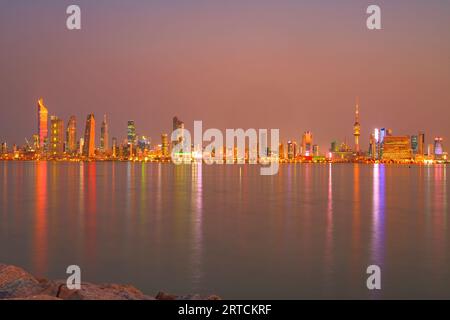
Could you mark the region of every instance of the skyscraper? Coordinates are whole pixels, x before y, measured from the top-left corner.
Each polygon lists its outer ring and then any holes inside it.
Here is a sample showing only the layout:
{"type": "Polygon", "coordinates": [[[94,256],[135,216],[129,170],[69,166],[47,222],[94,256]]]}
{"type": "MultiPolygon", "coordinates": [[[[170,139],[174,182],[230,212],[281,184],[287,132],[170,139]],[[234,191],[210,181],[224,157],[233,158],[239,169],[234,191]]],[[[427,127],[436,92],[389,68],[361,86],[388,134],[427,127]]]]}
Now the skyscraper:
{"type": "Polygon", "coordinates": [[[443,138],[441,137],[436,137],[434,141],[434,154],[437,158],[443,155],[443,147],[442,142],[443,144],[443,138]]]}
{"type": "Polygon", "coordinates": [[[162,157],[164,158],[168,158],[169,156],[169,152],[168,135],[166,134],[162,134],[161,137],[161,145],[162,157]]]}
{"type": "Polygon", "coordinates": [[[40,149],[44,149],[47,142],[48,134],[48,110],[45,106],[42,98],[41,97],[38,101],[38,125],[39,145],[40,149]]]}
{"type": "Polygon", "coordinates": [[[418,154],[418,135],[412,135],[411,138],[411,147],[414,155],[418,154]]]}
{"type": "Polygon", "coordinates": [[[64,124],[63,120],[55,116],[51,116],[51,126],[50,137],[49,150],[51,154],[57,156],[61,156],[64,152],[64,124]]]}
{"type": "Polygon", "coordinates": [[[66,152],[70,154],[75,154],[77,150],[77,141],[76,130],[77,132],[76,125],[76,118],[75,116],[71,116],[68,122],[66,133],[66,152]]]}
{"type": "Polygon", "coordinates": [[[313,136],[311,132],[309,131],[307,131],[303,134],[302,139],[302,155],[305,156],[312,156],[313,150],[312,151],[313,145],[313,136]]]}
{"type": "Polygon", "coordinates": [[[180,129],[181,131],[177,136],[175,141],[172,143],[175,145],[183,141],[184,134],[184,123],[175,116],[173,119],[173,131],[180,129]]]}
{"type": "Polygon", "coordinates": [[[423,132],[419,132],[418,139],[418,152],[416,152],[420,155],[424,155],[425,153],[425,133],[423,132]]]}
{"type": "Polygon", "coordinates": [[[108,152],[109,150],[109,132],[106,115],[104,115],[104,117],[101,128],[100,147],[102,152],[108,152]]]}
{"type": "Polygon", "coordinates": [[[355,143],[355,152],[358,153],[360,152],[360,143],[359,145],[360,131],[361,129],[359,119],[359,104],[357,100],[355,111],[355,122],[353,128],[355,143]]]}
{"type": "Polygon", "coordinates": [[[90,158],[94,157],[95,155],[95,119],[93,114],[89,114],[86,121],[85,134],[84,139],[83,152],[83,156],[90,158]]]}
{"type": "Polygon", "coordinates": [[[115,157],[117,156],[117,138],[113,137],[112,140],[112,156],[115,157]]]}
{"type": "Polygon", "coordinates": [[[127,124],[127,135],[128,143],[129,145],[133,145],[136,144],[136,129],[134,120],[129,120],[127,124]]]}

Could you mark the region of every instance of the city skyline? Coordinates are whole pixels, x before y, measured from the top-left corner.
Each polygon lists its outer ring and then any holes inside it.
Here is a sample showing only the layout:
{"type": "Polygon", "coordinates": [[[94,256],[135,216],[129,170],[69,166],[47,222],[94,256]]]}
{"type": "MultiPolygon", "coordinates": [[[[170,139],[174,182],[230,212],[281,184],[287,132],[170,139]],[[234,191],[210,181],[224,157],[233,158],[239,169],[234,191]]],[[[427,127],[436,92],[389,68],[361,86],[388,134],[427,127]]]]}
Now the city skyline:
{"type": "Polygon", "coordinates": [[[179,2],[118,3],[109,6],[101,2],[79,1],[83,11],[83,29],[72,33],[66,30],[63,22],[66,5],[43,1],[31,11],[21,0],[6,4],[0,15],[5,29],[16,30],[14,34],[3,33],[1,37],[5,44],[0,56],[2,71],[0,92],[4,106],[2,110],[0,140],[21,144],[34,133],[35,118],[19,116],[29,113],[37,97],[45,96],[47,106],[65,122],[74,113],[78,115],[77,131],[84,131],[84,116],[93,112],[100,119],[106,113],[109,117],[110,137],[121,136],[125,120],[134,119],[141,133],[156,139],[171,126],[164,120],[178,114],[188,127],[199,118],[210,127],[221,128],[272,127],[281,129],[281,138],[285,141],[295,138],[299,144],[303,132],[312,131],[321,150],[327,150],[330,140],[353,141],[353,134],[347,120],[353,116],[354,97],[358,95],[364,111],[361,115],[361,148],[367,148],[365,141],[375,127],[393,128],[396,134],[416,134],[417,130],[426,131],[428,137],[442,136],[446,142],[450,136],[449,128],[442,119],[449,118],[450,93],[445,89],[450,80],[450,45],[442,40],[450,26],[447,16],[450,11],[450,4],[437,1],[426,2],[417,1],[379,2],[383,12],[383,29],[378,32],[369,32],[365,26],[366,4],[348,0],[337,4],[260,1],[243,4],[231,0],[228,4],[192,2],[188,7],[179,2]],[[32,17],[41,16],[39,25],[32,17]]]}

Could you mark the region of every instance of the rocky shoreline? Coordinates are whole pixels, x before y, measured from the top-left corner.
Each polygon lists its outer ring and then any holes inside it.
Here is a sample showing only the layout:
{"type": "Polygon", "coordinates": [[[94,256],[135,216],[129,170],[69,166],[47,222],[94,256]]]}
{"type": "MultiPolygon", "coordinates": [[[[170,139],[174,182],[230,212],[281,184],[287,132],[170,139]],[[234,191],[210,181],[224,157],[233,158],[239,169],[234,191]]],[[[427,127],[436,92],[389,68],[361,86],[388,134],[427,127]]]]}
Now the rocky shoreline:
{"type": "Polygon", "coordinates": [[[198,295],[187,295],[181,296],[160,292],[154,296],[145,295],[141,291],[134,287],[129,285],[107,284],[100,284],[82,283],[80,290],[71,290],[67,288],[65,280],[58,280],[38,279],[21,268],[10,265],[0,264],[0,300],[220,300],[220,297],[214,295],[205,297],[198,295]]]}

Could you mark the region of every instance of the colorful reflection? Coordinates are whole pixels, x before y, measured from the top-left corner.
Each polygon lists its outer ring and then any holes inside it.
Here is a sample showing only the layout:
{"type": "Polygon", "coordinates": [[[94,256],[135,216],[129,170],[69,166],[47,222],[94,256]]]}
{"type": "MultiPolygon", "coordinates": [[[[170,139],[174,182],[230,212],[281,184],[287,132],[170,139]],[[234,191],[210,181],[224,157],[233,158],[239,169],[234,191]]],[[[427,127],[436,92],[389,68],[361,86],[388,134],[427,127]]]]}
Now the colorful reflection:
{"type": "Polygon", "coordinates": [[[33,244],[34,268],[35,272],[38,276],[42,276],[46,274],[47,268],[48,258],[47,254],[48,250],[48,226],[47,217],[48,201],[47,168],[48,163],[45,160],[40,162],[37,162],[36,167],[35,198],[36,204],[34,234],[33,244]]]}
{"type": "Polygon", "coordinates": [[[381,267],[384,263],[385,230],[385,218],[386,200],[385,171],[385,165],[375,164],[373,168],[373,201],[372,218],[371,259],[371,263],[375,264],[381,267]]]}

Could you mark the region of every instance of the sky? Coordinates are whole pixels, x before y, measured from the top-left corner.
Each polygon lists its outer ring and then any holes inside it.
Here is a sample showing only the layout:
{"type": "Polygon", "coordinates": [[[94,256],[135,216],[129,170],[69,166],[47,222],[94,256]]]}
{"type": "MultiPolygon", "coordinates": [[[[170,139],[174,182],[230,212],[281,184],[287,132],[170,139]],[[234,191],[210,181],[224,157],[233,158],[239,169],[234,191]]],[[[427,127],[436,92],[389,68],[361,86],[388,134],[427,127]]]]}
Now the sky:
{"type": "Polygon", "coordinates": [[[99,125],[105,113],[109,117],[110,137],[126,138],[127,120],[135,120],[138,134],[151,136],[153,143],[160,143],[160,133],[171,133],[172,117],[176,115],[191,129],[195,120],[203,120],[203,128],[280,128],[281,140],[300,140],[304,131],[312,131],[316,142],[324,152],[334,140],[351,142],[355,100],[359,96],[362,132],[361,142],[363,149],[367,149],[370,132],[379,127],[392,128],[394,135],[412,135],[423,129],[429,144],[434,136],[450,137],[450,4],[448,0],[398,0],[394,1],[334,0],[303,1],[299,0],[126,0],[51,0],[1,0],[0,23],[0,140],[21,145],[37,131],[37,98],[43,97],[50,113],[67,121],[72,114],[77,117],[79,137],[83,133],[87,114],[94,113],[98,124],[97,141],[100,134],[99,125]],[[66,7],[74,3],[81,7],[82,30],[70,31],[66,29],[66,7]],[[371,3],[381,6],[382,30],[371,31],[366,28],[366,9],[371,3]]]}

